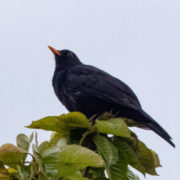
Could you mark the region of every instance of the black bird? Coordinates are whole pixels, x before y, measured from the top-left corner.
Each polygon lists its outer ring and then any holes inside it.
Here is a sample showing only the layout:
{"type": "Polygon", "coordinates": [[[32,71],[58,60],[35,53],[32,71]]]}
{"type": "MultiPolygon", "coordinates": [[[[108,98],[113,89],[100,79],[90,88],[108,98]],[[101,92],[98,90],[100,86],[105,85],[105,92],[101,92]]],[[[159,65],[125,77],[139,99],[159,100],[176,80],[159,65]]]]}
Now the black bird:
{"type": "Polygon", "coordinates": [[[72,52],[68,50],[63,50],[59,51],[50,46],[48,46],[50,50],[54,53],[55,57],[55,61],[56,65],[52,83],[53,83],[54,91],[58,98],[62,103],[70,112],[74,111],[78,111],[83,113],[89,118],[95,115],[100,114],[111,111],[117,114],[118,117],[124,117],[132,119],[143,127],[152,130],[164,139],[175,148],[175,144],[171,141],[172,139],[166,131],[149,115],[143,110],[137,97],[131,89],[124,83],[118,79],[103,71],[95,67],[88,65],[83,64],[76,55],[72,52]]]}

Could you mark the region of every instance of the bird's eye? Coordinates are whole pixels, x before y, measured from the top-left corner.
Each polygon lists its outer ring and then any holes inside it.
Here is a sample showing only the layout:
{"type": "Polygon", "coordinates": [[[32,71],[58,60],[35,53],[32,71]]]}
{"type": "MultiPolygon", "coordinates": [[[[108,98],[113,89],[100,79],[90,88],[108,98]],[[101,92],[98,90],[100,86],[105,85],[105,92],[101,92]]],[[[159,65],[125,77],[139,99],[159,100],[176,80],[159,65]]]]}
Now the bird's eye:
{"type": "Polygon", "coordinates": [[[69,52],[71,53],[68,53],[68,57],[71,58],[73,58],[73,53],[69,52]]]}

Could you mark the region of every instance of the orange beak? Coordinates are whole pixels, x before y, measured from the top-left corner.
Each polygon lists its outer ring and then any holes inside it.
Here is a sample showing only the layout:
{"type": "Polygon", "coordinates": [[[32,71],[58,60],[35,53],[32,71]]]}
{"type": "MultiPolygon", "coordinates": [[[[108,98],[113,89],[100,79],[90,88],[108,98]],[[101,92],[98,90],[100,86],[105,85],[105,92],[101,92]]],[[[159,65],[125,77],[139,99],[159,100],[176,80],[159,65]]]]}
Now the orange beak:
{"type": "Polygon", "coordinates": [[[58,55],[61,56],[61,53],[57,50],[50,46],[47,47],[52,51],[54,55],[58,55]]]}

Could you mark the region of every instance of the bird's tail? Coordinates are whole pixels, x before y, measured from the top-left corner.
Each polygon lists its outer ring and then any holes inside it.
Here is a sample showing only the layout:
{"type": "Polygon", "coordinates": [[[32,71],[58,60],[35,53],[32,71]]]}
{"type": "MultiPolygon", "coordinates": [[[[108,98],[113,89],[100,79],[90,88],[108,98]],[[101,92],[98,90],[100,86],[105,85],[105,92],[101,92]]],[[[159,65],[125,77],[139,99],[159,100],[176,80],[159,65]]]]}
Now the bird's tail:
{"type": "Polygon", "coordinates": [[[142,112],[141,112],[144,116],[146,118],[146,122],[145,123],[147,127],[156,133],[165,140],[172,146],[175,147],[175,145],[172,141],[172,139],[169,134],[168,134],[164,128],[163,128],[154,120],[145,112],[142,110],[142,112]]]}

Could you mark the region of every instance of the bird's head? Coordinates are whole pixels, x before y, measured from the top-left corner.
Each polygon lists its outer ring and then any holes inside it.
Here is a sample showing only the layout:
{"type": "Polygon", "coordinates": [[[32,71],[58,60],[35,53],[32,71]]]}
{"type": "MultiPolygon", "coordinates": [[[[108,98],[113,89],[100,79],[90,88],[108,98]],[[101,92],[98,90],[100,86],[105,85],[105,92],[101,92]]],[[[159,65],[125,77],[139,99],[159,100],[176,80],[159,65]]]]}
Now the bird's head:
{"type": "Polygon", "coordinates": [[[56,66],[57,67],[55,68],[62,69],[73,66],[77,64],[80,64],[81,63],[77,56],[72,51],[68,50],[57,50],[54,48],[50,46],[47,47],[53,52],[53,53],[55,57],[56,66]]]}

